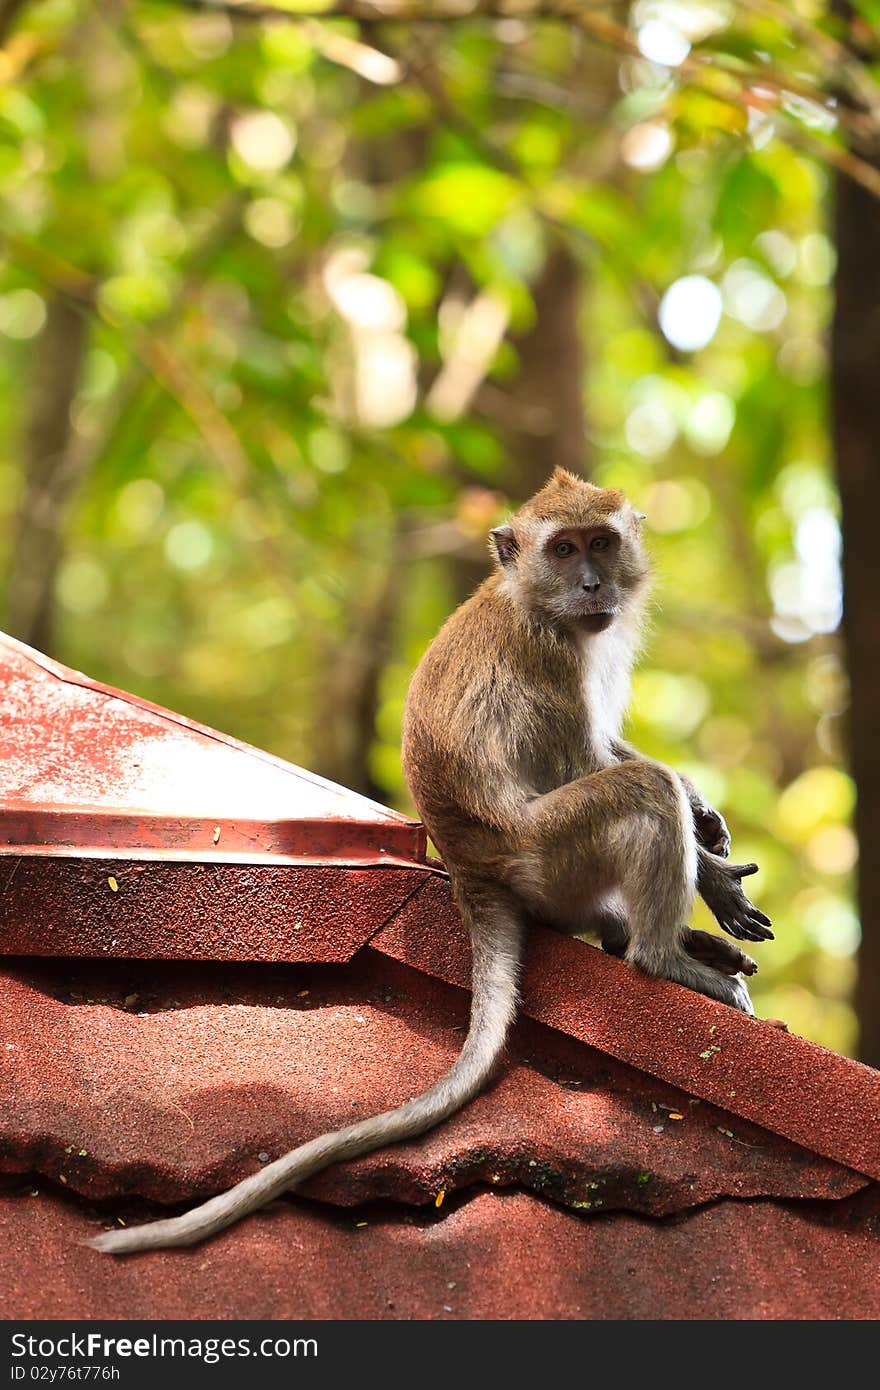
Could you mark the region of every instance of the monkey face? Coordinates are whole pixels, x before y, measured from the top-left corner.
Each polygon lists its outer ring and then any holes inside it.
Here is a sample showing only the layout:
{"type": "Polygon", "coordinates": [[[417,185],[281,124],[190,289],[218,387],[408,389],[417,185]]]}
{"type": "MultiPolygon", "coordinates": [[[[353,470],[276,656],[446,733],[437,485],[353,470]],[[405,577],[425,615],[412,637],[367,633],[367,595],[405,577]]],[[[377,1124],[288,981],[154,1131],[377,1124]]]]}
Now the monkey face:
{"type": "Polygon", "coordinates": [[[618,561],[622,537],[611,524],[591,527],[557,527],[551,524],[548,535],[540,538],[534,578],[543,599],[543,606],[564,620],[571,619],[589,632],[601,631],[608,627],[621,610],[622,596],[617,577],[618,561]]]}
{"type": "Polygon", "coordinates": [[[558,469],[544,489],[520,510],[510,526],[500,527],[491,535],[510,590],[525,608],[552,623],[590,634],[605,631],[629,606],[629,602],[643,587],[649,571],[640,536],[639,517],[619,490],[598,488],[558,469]]]}

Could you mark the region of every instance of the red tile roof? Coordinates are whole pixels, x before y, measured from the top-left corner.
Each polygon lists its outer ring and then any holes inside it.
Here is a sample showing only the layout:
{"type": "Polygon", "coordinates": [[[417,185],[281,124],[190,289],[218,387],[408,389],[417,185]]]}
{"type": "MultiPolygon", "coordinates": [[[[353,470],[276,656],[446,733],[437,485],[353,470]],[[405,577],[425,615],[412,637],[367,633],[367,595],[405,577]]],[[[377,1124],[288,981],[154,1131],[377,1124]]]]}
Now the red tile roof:
{"type": "Polygon", "coordinates": [[[19,1318],[76,1318],[481,1319],[878,1319],[880,1313],[876,1234],[880,1205],[877,1186],[843,1201],[785,1204],[760,1200],[714,1203],[677,1220],[653,1221],[627,1213],[585,1218],[518,1192],[479,1192],[469,1201],[422,1221],[400,1211],[372,1211],[335,1218],[317,1202],[280,1203],[200,1247],[112,1261],[77,1244],[95,1230],[78,1206],[52,1194],[0,1196],[0,1245],[5,1253],[0,1280],[0,1312],[19,1318]]]}
{"type": "MultiPolygon", "coordinates": [[[[617,959],[547,929],[533,929],[527,951],[522,1007],[525,1013],[615,1057],[829,1157],[880,1179],[880,1072],[741,1013],[677,985],[635,973],[617,959]]],[[[387,927],[372,940],[373,947],[450,982],[465,985],[469,979],[468,945],[444,880],[428,878],[387,927]]]]}
{"type": "MultiPolygon", "coordinates": [[[[274,1159],[309,1134],[398,1104],[447,1069],[460,1047],[468,996],[367,951],[348,967],[292,967],[267,979],[232,968],[147,968],[117,963],[78,966],[74,999],[66,980],[67,964],[7,966],[3,979],[5,1063],[0,1083],[1,1171],[37,1173],[93,1199],[129,1194],[167,1203],[209,1194],[254,1171],[261,1153],[274,1159]]],[[[301,1190],[344,1207],[381,1199],[432,1205],[440,1189],[450,1196],[480,1183],[517,1184],[579,1210],[628,1210],[665,1216],[722,1196],[841,1197],[866,1186],[870,1179],[536,1024],[524,1020],[512,1041],[508,1065],[495,1084],[454,1119],[422,1138],[328,1170],[301,1190]]]]}
{"type": "Polygon", "coordinates": [[[444,879],[429,866],[414,824],[213,733],[68,672],[14,644],[0,645],[0,675],[13,695],[0,709],[0,931],[2,1019],[0,1026],[0,1237],[11,1254],[0,1277],[0,1304],[17,1317],[149,1316],[526,1317],[875,1317],[880,1310],[870,1250],[880,1207],[880,1074],[673,985],[644,979],[613,958],[549,931],[533,932],[524,984],[524,1013],[497,1084],[435,1133],[320,1174],[301,1193],[195,1250],[146,1255],[120,1264],[71,1244],[103,1219],[146,1219],[156,1207],[216,1191],[318,1130],[399,1102],[438,1076],[459,1049],[466,1020],[467,944],[444,879]],[[186,768],[214,757],[216,743],[225,777],[194,792],[186,768]],[[41,718],[25,731],[28,680],[41,718]],[[247,795],[238,802],[230,759],[239,759],[247,795]],[[108,755],[120,720],[123,754],[108,755]],[[328,820],[312,815],[319,795],[328,820]]]}

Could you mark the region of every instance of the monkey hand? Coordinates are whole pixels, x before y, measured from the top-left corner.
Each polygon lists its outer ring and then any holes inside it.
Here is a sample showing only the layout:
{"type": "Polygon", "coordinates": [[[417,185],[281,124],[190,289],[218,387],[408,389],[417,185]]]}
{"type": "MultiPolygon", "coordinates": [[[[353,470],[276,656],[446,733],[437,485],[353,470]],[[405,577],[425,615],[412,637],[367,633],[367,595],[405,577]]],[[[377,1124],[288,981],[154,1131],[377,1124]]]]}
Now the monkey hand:
{"type": "Polygon", "coordinates": [[[734,864],[704,853],[700,855],[698,878],[699,891],[723,930],[731,936],[740,940],[760,941],[773,938],[770,919],[753,905],[743,890],[741,880],[759,870],[756,863],[742,865],[734,864]]]}
{"type": "Polygon", "coordinates": [[[691,804],[695,833],[698,843],[711,852],[726,859],[730,853],[731,839],[728,828],[721,814],[702,799],[692,799],[691,804]]]}

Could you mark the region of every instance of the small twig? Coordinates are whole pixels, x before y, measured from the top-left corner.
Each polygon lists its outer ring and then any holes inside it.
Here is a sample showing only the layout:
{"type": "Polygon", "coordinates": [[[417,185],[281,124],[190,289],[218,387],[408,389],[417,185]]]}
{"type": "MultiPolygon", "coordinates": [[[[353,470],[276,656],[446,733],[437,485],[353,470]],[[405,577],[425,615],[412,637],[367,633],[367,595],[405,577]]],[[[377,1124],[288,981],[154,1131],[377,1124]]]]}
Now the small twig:
{"type": "Polygon", "coordinates": [[[813,25],[799,15],[795,7],[776,0],[738,0],[738,8],[759,16],[771,17],[784,29],[795,35],[812,51],[821,53],[827,65],[829,78],[838,86],[846,85],[851,97],[868,111],[877,114],[880,109],[880,90],[851,50],[832,35],[818,25],[813,25]]]}

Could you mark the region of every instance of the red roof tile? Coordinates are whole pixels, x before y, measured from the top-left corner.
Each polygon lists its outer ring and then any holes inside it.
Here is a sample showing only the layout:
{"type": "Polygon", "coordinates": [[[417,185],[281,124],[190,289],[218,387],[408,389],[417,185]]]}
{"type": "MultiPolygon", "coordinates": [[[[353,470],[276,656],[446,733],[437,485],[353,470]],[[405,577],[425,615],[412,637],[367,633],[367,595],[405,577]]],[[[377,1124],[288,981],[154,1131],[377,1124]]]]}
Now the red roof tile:
{"type": "MultiPolygon", "coordinates": [[[[527,1014],[644,1071],[880,1180],[880,1073],[670,982],[649,979],[611,956],[545,929],[533,929],[527,951],[522,1008],[527,1014]]],[[[372,942],[372,947],[445,980],[464,985],[469,979],[469,946],[445,881],[430,877],[372,942]]]]}
{"type": "Polygon", "coordinates": [[[0,1310],[19,1318],[447,1319],[732,1319],[877,1319],[880,1315],[875,1225],[880,1219],[880,1189],[875,1187],[837,1203],[784,1206],[763,1201],[724,1201],[663,1222],[626,1214],[584,1218],[520,1193],[483,1193],[433,1219],[414,1221],[402,1212],[361,1212],[333,1221],[317,1203],[281,1203],[197,1248],[145,1254],[134,1260],[112,1261],[79,1245],[97,1227],[77,1206],[52,1196],[0,1195],[0,1244],[5,1252],[0,1278],[0,1310]]]}
{"type": "Polygon", "coordinates": [[[108,854],[105,858],[86,857],[0,856],[0,954],[210,960],[347,961],[400,907],[426,876],[423,868],[413,867],[350,868],[313,865],[245,864],[121,860],[108,854]]]}
{"type": "MultiPolygon", "coordinates": [[[[311,1135],[400,1103],[446,1070],[459,1050],[467,1012],[466,995],[370,953],[344,969],[291,968],[271,984],[227,969],[150,972],[113,963],[98,971],[78,967],[75,1000],[56,998],[65,976],[56,964],[34,979],[32,966],[7,969],[0,977],[4,1001],[4,1063],[0,1079],[0,1172],[41,1174],[96,1199],[131,1194],[166,1202],[208,1195],[254,1171],[262,1153],[273,1159],[311,1135]]],[[[626,1209],[663,1216],[723,1196],[842,1197],[866,1185],[868,1179],[530,1022],[516,1032],[509,1063],[494,1086],[434,1133],[319,1174],[302,1191],[345,1206],[382,1198],[423,1205],[481,1182],[518,1184],[580,1210],[626,1209]]]]}

